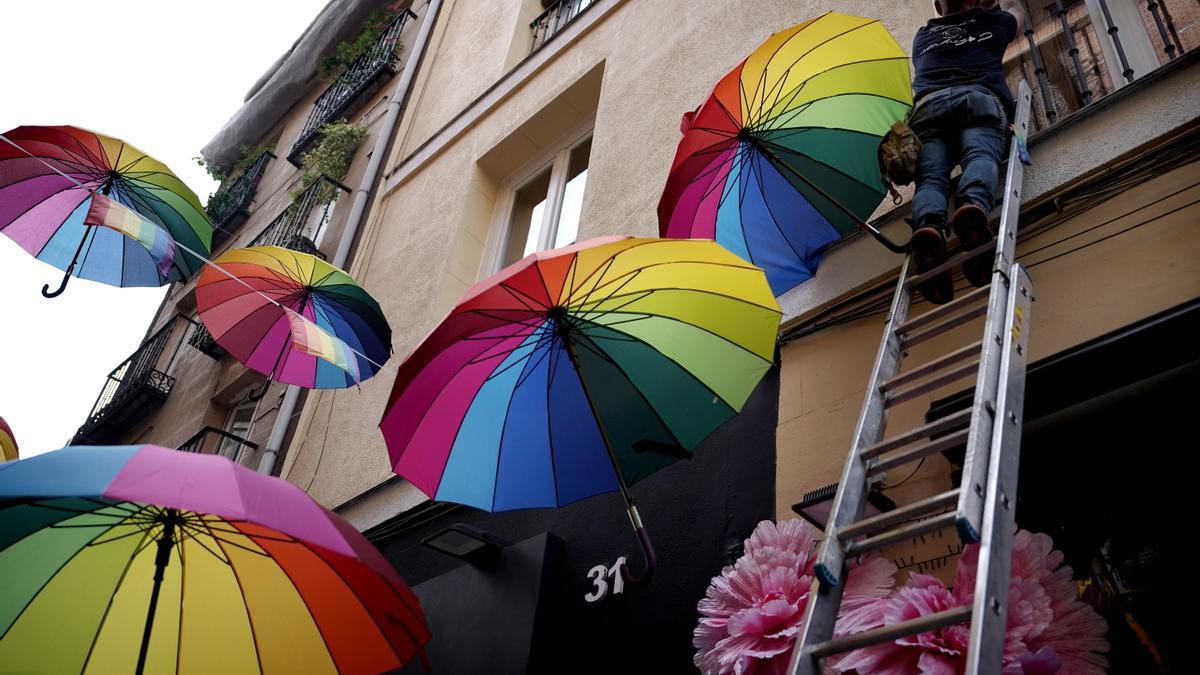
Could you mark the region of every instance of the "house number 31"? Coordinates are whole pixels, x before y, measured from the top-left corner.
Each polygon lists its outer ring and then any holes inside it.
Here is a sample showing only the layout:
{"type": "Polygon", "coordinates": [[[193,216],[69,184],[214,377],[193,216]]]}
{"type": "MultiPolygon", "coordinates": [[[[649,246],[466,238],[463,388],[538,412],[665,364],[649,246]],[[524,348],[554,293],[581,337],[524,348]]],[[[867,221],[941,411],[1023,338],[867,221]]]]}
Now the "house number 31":
{"type": "Polygon", "coordinates": [[[603,564],[599,564],[590,569],[587,575],[594,585],[594,589],[583,597],[589,603],[595,603],[607,596],[609,589],[609,583],[606,579],[612,579],[612,594],[622,594],[624,590],[624,578],[622,574],[622,569],[626,564],[625,556],[620,556],[611,567],[607,567],[603,564]]]}

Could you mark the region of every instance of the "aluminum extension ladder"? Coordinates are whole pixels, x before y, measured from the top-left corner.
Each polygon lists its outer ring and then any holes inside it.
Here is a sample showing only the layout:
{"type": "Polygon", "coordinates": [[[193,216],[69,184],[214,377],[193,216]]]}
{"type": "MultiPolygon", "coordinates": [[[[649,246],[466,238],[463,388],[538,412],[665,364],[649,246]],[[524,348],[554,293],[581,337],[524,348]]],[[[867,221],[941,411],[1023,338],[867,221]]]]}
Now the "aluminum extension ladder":
{"type": "MultiPolygon", "coordinates": [[[[1001,671],[1016,494],[1032,286],[1024,268],[1013,261],[1023,172],[1017,137],[1010,144],[991,283],[910,320],[911,291],[921,281],[961,263],[971,255],[961,252],[927,273],[909,277],[910,256],[903,265],[850,450],[838,488],[816,568],[818,578],[817,591],[809,596],[806,614],[789,669],[790,675],[820,675],[822,658],[962,622],[971,622],[966,674],[997,674],[1001,671]],[[981,544],[973,604],[834,639],[833,635],[849,559],[953,524],[964,542],[981,544]],[[863,515],[871,476],[966,443],[961,487],[864,519],[863,515]],[[975,373],[975,395],[970,408],[884,439],[888,408],[967,377],[975,373]],[[900,374],[900,364],[908,348],[981,316],[986,317],[982,339],[900,374]]],[[[1023,139],[1028,125],[1031,94],[1027,83],[1020,82],[1015,128],[1023,139]]]]}

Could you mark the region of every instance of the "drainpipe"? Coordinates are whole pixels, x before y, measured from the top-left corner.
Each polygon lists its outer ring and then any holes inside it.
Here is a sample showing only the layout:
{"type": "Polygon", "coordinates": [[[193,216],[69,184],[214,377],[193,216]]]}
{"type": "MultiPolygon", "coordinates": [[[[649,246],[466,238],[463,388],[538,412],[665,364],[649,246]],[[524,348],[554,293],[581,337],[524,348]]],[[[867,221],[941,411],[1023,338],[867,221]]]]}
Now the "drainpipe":
{"type": "MultiPolygon", "coordinates": [[[[376,138],[365,172],[355,192],[353,204],[331,265],[343,269],[366,212],[372,192],[396,130],[401,114],[410,94],[417,70],[425,55],[431,33],[443,0],[430,0],[426,13],[415,39],[414,57],[409,59],[393,92],[379,133],[376,138]]],[[[290,384],[286,390],[268,440],[258,470],[260,474],[273,474],[277,458],[291,420],[299,400],[301,388],[290,384]]]]}

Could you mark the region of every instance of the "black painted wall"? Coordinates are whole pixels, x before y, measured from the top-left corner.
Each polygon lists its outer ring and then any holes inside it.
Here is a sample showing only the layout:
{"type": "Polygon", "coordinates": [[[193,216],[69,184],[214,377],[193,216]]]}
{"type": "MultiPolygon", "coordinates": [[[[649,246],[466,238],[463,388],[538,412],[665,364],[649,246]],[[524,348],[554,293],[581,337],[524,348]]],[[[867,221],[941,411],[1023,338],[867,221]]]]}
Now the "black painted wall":
{"type": "MultiPolygon", "coordinates": [[[[640,551],[618,493],[603,494],[556,510],[542,509],[491,514],[464,507],[432,519],[420,519],[397,534],[396,525],[404,515],[367,533],[427,603],[440,605],[455,586],[437,578],[467,564],[421,545],[420,540],[458,521],[479,527],[512,542],[523,542],[546,531],[562,540],[561,558],[548,565],[540,599],[535,588],[528,589],[540,606],[533,628],[528,673],[664,674],[697,672],[692,663],[692,632],[699,617],[696,608],[712,577],[730,562],[726,552],[739,546],[760,520],[773,518],[775,490],[775,433],[778,415],[778,370],[769,371],[741,412],[707,439],[690,460],[678,461],[630,488],[657,551],[660,566],[649,584],[588,604],[583,597],[595,588],[587,571],[599,563],[611,566],[619,556],[626,555],[636,573],[643,567],[640,551]]],[[[429,650],[435,673],[459,675],[456,671],[438,667],[437,655],[442,649],[487,651],[500,636],[480,632],[460,594],[453,602],[463,618],[456,618],[441,611],[430,617],[434,643],[429,650]]],[[[510,602],[482,589],[474,599],[481,613],[494,615],[497,603],[510,602]]],[[[494,663],[492,668],[458,665],[465,675],[476,672],[503,675],[507,672],[494,663]]],[[[528,622],[527,614],[513,612],[511,622],[528,622]]],[[[506,633],[520,627],[505,626],[498,633],[506,633]]]]}

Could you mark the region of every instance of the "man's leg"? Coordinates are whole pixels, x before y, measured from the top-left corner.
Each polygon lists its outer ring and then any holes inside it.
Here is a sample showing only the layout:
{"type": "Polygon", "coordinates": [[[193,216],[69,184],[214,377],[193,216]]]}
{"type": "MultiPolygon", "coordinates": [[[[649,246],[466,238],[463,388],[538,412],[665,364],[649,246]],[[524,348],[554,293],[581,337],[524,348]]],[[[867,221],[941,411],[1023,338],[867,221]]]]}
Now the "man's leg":
{"type": "MultiPolygon", "coordinates": [[[[988,226],[988,217],[994,206],[994,195],[999,173],[999,164],[1007,143],[1006,118],[998,103],[990,96],[971,94],[982,99],[973,102],[980,113],[975,115],[971,126],[964,128],[960,136],[962,173],[956,197],[957,208],[952,219],[952,225],[962,247],[969,250],[981,247],[991,240],[992,234],[988,226]]],[[[979,256],[965,262],[963,266],[965,276],[974,286],[982,286],[989,282],[992,259],[982,252],[979,256]]]]}
{"type": "MultiPolygon", "coordinates": [[[[951,171],[953,167],[953,159],[957,154],[957,140],[942,134],[938,125],[948,124],[949,120],[930,119],[919,134],[923,145],[917,160],[916,187],[912,203],[914,233],[910,244],[916,273],[922,273],[946,261],[947,213],[951,171]]],[[[918,285],[918,291],[929,301],[939,305],[948,302],[953,298],[952,278],[948,271],[918,285]]]]}

